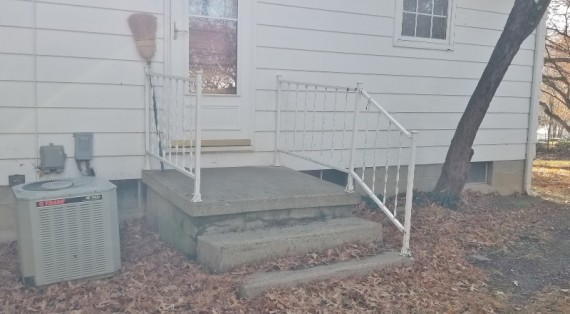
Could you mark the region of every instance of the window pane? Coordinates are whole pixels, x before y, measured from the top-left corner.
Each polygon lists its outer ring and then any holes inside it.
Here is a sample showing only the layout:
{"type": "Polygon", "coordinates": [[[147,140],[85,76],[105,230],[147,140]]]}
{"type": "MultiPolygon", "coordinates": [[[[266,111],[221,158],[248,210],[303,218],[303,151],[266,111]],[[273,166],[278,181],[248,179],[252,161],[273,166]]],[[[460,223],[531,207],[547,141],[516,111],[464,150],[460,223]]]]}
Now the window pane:
{"type": "Polygon", "coordinates": [[[448,10],[448,0],[435,0],[434,3],[434,13],[432,14],[436,15],[447,16],[448,10]]]}
{"type": "Polygon", "coordinates": [[[403,9],[405,11],[412,12],[416,12],[417,4],[417,0],[404,0],[403,9]]]}
{"type": "Polygon", "coordinates": [[[431,37],[431,16],[418,15],[416,31],[416,37],[420,37],[429,38],[431,37]]]}
{"type": "Polygon", "coordinates": [[[447,25],[447,18],[435,17],[433,19],[433,23],[432,38],[437,39],[446,39],[447,25]]]}
{"type": "Polygon", "coordinates": [[[485,162],[472,162],[470,165],[470,170],[468,174],[466,182],[469,183],[486,183],[487,181],[489,169],[489,163],[485,162]]]}
{"type": "Polygon", "coordinates": [[[194,74],[197,70],[203,70],[204,88],[204,93],[217,94],[235,94],[237,85],[237,21],[220,20],[200,18],[190,18],[189,44],[190,50],[190,74],[194,74]]]}
{"type": "Polygon", "coordinates": [[[432,12],[433,0],[419,0],[418,11],[420,13],[432,14],[432,12]]]}
{"type": "Polygon", "coordinates": [[[415,36],[415,30],[416,14],[406,13],[403,14],[402,25],[402,31],[401,35],[404,36],[415,36]]]}
{"type": "Polygon", "coordinates": [[[190,15],[206,16],[215,17],[233,18],[237,18],[238,14],[238,0],[190,0],[190,15]]]}

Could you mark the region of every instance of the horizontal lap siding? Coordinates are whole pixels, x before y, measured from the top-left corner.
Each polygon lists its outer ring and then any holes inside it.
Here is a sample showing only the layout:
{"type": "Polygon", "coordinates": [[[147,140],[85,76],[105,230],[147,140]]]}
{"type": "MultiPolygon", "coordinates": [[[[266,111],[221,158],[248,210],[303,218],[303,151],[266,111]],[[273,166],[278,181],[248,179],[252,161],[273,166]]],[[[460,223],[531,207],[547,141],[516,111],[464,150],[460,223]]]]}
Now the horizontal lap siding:
{"type": "Polygon", "coordinates": [[[36,68],[34,62],[33,1],[19,0],[1,0],[0,5],[0,42],[4,43],[0,48],[0,95],[0,142],[3,148],[0,154],[0,185],[7,185],[7,175],[17,173],[26,174],[29,181],[35,178],[34,168],[36,116],[35,104],[37,108],[38,145],[53,144],[64,145],[68,160],[64,176],[78,175],[74,160],[73,132],[94,132],[94,157],[93,165],[98,174],[113,179],[138,178],[144,163],[144,98],[144,64],[138,54],[127,21],[128,16],[135,12],[149,12],[158,17],[157,50],[153,65],[155,70],[162,71],[164,66],[164,30],[163,1],[151,0],[124,1],[106,0],[36,0],[37,14],[36,68]],[[37,90],[37,103],[33,98],[37,90]],[[32,83],[35,75],[38,84],[32,83]]]}
{"type": "MultiPolygon", "coordinates": [[[[264,0],[258,2],[256,34],[257,39],[255,83],[256,93],[256,125],[255,142],[257,151],[272,151],[274,142],[275,88],[275,74],[280,73],[286,79],[344,86],[355,86],[356,82],[363,82],[366,89],[407,128],[420,130],[418,157],[419,163],[442,163],[460,117],[486,65],[512,6],[512,1],[458,1],[455,19],[455,38],[453,51],[396,47],[393,43],[395,1],[362,0],[358,6],[343,0],[288,1],[264,0]]],[[[532,84],[535,34],[532,34],[523,44],[494,98],[475,141],[475,161],[524,159],[532,84]]]]}

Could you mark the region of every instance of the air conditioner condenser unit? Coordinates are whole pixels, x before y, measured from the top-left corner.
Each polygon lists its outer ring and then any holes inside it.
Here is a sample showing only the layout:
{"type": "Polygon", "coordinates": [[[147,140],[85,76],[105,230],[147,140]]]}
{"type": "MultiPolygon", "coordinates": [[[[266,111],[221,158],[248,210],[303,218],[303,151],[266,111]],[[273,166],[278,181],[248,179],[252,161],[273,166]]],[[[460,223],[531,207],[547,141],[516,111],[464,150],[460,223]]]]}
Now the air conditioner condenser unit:
{"type": "Polygon", "coordinates": [[[15,186],[13,190],[17,201],[17,235],[21,274],[25,285],[40,286],[70,280],[111,276],[120,269],[120,253],[116,187],[107,180],[96,177],[79,177],[81,178],[31,183],[15,186]]]}

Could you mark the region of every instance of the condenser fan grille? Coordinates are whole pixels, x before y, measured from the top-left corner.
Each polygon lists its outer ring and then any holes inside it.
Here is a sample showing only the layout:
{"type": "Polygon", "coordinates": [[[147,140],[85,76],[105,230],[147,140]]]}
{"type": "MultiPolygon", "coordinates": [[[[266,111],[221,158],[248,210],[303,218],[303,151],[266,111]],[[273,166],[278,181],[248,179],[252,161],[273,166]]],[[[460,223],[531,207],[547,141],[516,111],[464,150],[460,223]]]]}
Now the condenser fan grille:
{"type": "Polygon", "coordinates": [[[75,203],[49,207],[37,208],[39,237],[38,258],[43,268],[43,282],[47,284],[64,280],[69,280],[106,273],[112,262],[107,252],[108,247],[112,246],[108,228],[105,224],[105,213],[103,201],[95,201],[87,203],[75,203]]]}

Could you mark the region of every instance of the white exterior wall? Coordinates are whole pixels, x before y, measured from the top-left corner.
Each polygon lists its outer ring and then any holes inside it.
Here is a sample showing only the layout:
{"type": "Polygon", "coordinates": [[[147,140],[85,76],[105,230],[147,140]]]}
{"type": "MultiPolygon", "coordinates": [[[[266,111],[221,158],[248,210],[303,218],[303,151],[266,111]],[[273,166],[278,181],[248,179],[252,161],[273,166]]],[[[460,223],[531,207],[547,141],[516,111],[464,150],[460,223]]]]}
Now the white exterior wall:
{"type": "MultiPolygon", "coordinates": [[[[275,76],[278,72],[286,79],[354,87],[358,81],[390,112],[407,128],[420,130],[417,159],[419,164],[443,163],[455,128],[499,37],[514,1],[477,1],[465,0],[457,1],[454,30],[455,38],[453,51],[396,47],[393,42],[396,9],[394,0],[359,0],[358,3],[344,0],[260,0],[257,5],[256,56],[256,120],[255,144],[258,151],[272,151],[274,142],[275,76]]],[[[525,159],[525,154],[532,85],[535,39],[532,34],[522,46],[494,99],[475,141],[473,161],[516,160],[525,159]]]]}
{"type": "MultiPolygon", "coordinates": [[[[208,166],[268,165],[273,161],[275,98],[275,76],[279,71],[286,79],[354,86],[358,80],[407,128],[420,130],[418,164],[442,163],[457,123],[499,36],[513,1],[463,0],[457,2],[454,50],[450,51],[397,47],[393,45],[395,0],[312,0],[240,0],[251,1],[255,19],[239,23],[254,23],[252,73],[255,96],[251,104],[254,115],[254,152],[243,153],[205,154],[203,163],[208,166]]],[[[168,36],[164,36],[169,0],[37,0],[34,20],[34,2],[30,0],[1,0],[0,5],[0,172],[0,185],[7,185],[9,174],[25,174],[28,182],[36,178],[35,159],[39,146],[51,143],[64,145],[69,158],[64,176],[79,175],[73,159],[73,132],[94,132],[94,157],[92,165],[99,175],[112,179],[138,178],[144,165],[143,102],[144,65],[137,52],[127,24],[127,17],[134,12],[150,12],[158,17],[158,48],[154,64],[156,72],[168,67],[168,36]]],[[[523,45],[496,96],[476,140],[474,161],[509,160],[525,160],[525,154],[532,81],[535,37],[531,36],[523,45]]]]}
{"type": "Polygon", "coordinates": [[[164,3],[159,0],[116,1],[112,0],[36,0],[34,13],[34,2],[29,0],[1,0],[0,5],[0,115],[0,185],[8,185],[8,174],[25,174],[28,182],[36,179],[35,156],[39,146],[51,143],[64,146],[68,157],[64,176],[80,175],[74,161],[73,132],[94,132],[94,159],[92,165],[99,175],[112,179],[137,178],[144,164],[144,135],[143,114],[144,64],[138,54],[127,21],[128,15],[139,11],[153,13],[158,17],[158,47],[154,65],[155,69],[162,70],[164,63],[164,3]]]}

